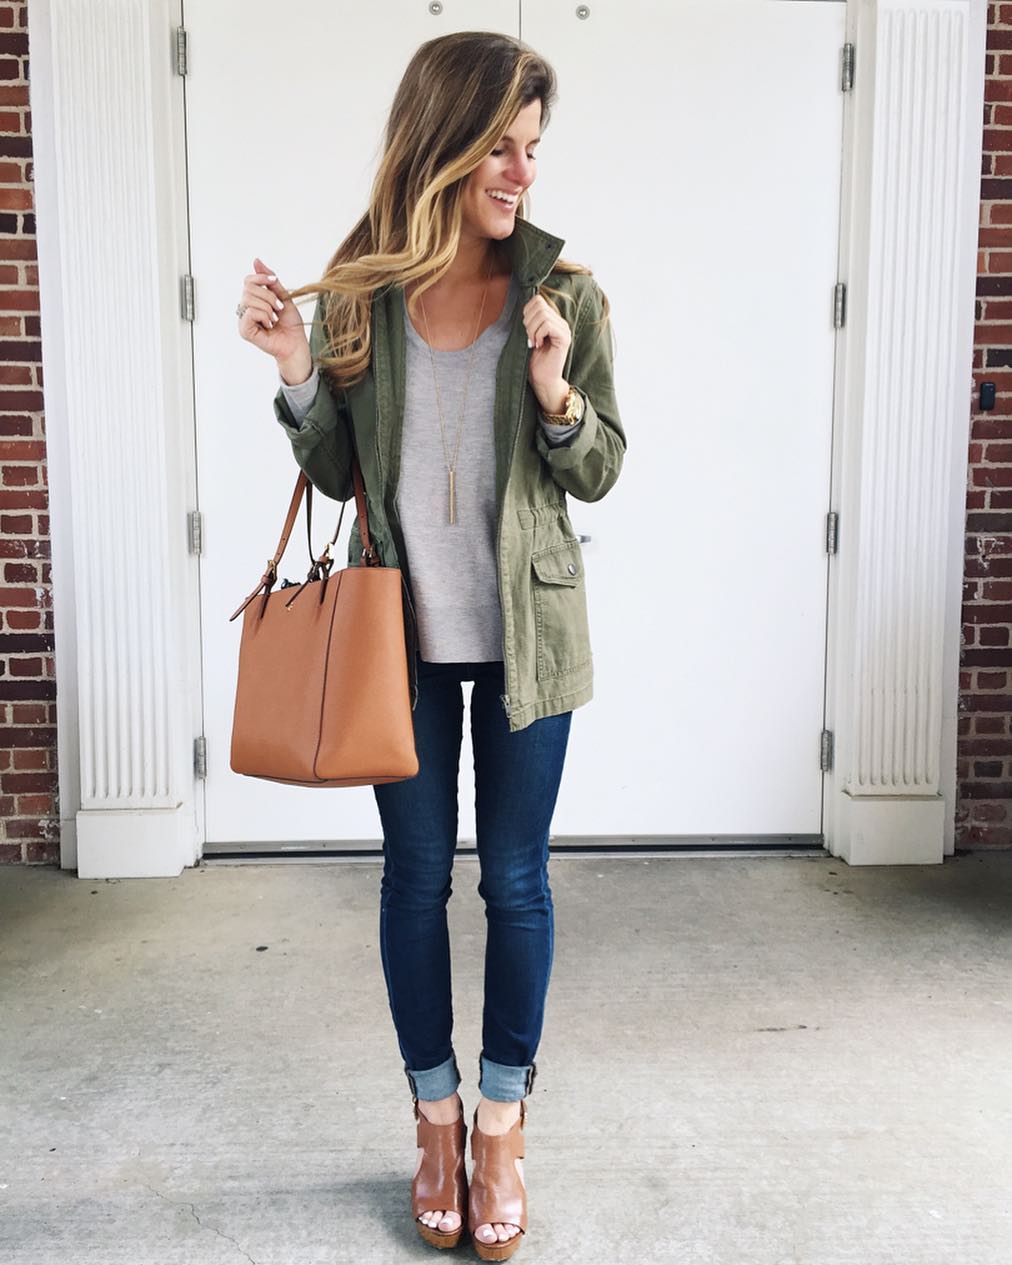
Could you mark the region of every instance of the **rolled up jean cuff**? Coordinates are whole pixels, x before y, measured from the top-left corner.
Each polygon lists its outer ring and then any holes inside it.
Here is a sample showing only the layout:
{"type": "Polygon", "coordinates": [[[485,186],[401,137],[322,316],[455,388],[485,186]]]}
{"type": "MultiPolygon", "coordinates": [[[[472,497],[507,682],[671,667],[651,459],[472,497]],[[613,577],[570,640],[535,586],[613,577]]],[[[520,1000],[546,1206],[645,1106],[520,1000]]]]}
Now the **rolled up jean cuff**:
{"type": "Polygon", "coordinates": [[[461,1082],[461,1078],[454,1053],[450,1057],[439,1065],[431,1069],[417,1070],[410,1069],[405,1065],[404,1070],[412,1090],[413,1097],[427,1101],[435,1101],[448,1097],[456,1091],[461,1082]]]}
{"type": "Polygon", "coordinates": [[[484,1097],[496,1101],[508,1102],[517,1101],[528,1096],[531,1091],[536,1073],[536,1062],[523,1066],[510,1066],[494,1062],[481,1053],[479,1057],[479,1091],[484,1097]]]}

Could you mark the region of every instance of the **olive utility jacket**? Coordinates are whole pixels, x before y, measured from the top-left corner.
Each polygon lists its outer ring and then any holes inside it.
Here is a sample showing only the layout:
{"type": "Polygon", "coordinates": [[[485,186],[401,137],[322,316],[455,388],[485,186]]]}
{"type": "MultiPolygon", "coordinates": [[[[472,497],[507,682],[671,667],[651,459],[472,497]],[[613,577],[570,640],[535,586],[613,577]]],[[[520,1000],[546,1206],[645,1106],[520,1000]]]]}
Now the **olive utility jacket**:
{"type": "MultiPolygon", "coordinates": [[[[497,367],[494,418],[496,461],[496,561],[502,615],[505,692],[501,697],[511,733],[536,719],[573,709],[592,699],[593,672],[582,549],[568,516],[567,494],[587,503],[601,498],[615,485],[627,445],[614,392],[610,322],[592,325],[602,312],[603,293],[592,276],[552,271],[565,241],[518,217],[506,245],[521,292],[497,367]],[[562,376],[584,397],[583,422],[569,442],[553,447],[547,443],[538,424],[539,404],[527,379],[529,354],[522,310],[542,282],[574,296],[571,309],[560,305],[573,334],[562,376]]],[[[351,474],[352,441],[362,470],[371,539],[383,565],[400,568],[409,595],[412,589],[406,549],[396,507],[405,388],[405,337],[400,295],[391,283],[376,290],[372,301],[372,360],[363,380],[336,393],[321,376],[318,391],[300,426],[279,387],[274,400],[275,415],[289,437],[296,461],[318,491],[343,503],[354,495],[351,474]]],[[[309,336],[314,365],[323,350],[320,296],[309,336]]],[[[348,565],[361,565],[362,541],[354,519],[348,546],[348,565]]],[[[417,668],[417,636],[409,638],[417,668]]]]}

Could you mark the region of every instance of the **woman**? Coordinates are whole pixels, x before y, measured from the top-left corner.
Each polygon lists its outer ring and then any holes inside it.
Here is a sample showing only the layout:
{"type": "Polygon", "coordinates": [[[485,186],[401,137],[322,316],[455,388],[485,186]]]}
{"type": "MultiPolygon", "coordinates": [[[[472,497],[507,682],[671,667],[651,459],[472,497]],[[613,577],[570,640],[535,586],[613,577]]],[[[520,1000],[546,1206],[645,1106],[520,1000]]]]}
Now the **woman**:
{"type": "MultiPolygon", "coordinates": [[[[318,489],[342,502],[352,497],[352,445],[363,472],[372,542],[383,563],[403,570],[415,620],[413,724],[420,768],[415,778],[373,786],[384,835],[379,944],[391,1012],[413,1099],[418,1154],[411,1194],[415,1223],[424,1240],[443,1248],[457,1244],[465,1219],[480,1257],[500,1261],[515,1252],[527,1227],[523,1132],[553,953],[553,909],[548,877],[548,838],[574,709],[592,697],[592,667],[580,545],[567,515],[566,492],[586,502],[601,498],[618,478],[626,445],[614,395],[608,302],[587,267],[558,258],[563,241],[520,216],[521,200],[535,178],[536,148],[555,96],[555,73],[530,47],[503,34],[466,31],[427,41],[414,54],[395,95],[369,209],[334,254],[321,281],[289,292],[258,258],[243,285],[240,334],[275,358],[281,379],[274,408],[300,466],[318,489]],[[464,1171],[465,1125],[453,1046],[447,907],[458,822],[457,786],[465,680],[473,682],[470,717],[475,769],[477,841],[487,925],[480,1093],[471,1131],[472,1176],[464,1171]],[[308,341],[293,297],[319,293],[308,341]]],[[[349,543],[349,566],[362,564],[357,522],[349,543]]]]}

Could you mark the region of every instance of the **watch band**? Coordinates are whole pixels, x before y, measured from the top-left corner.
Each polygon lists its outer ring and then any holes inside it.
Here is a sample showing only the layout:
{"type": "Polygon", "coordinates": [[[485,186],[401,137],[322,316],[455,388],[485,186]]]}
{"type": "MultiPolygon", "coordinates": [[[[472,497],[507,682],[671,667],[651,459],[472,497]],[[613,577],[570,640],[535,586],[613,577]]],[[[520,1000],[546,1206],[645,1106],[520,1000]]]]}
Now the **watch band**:
{"type": "Polygon", "coordinates": [[[571,426],[582,420],[583,406],[582,398],[571,384],[567,392],[565,404],[565,410],[561,413],[548,413],[542,409],[542,415],[549,424],[559,426],[571,426]]]}

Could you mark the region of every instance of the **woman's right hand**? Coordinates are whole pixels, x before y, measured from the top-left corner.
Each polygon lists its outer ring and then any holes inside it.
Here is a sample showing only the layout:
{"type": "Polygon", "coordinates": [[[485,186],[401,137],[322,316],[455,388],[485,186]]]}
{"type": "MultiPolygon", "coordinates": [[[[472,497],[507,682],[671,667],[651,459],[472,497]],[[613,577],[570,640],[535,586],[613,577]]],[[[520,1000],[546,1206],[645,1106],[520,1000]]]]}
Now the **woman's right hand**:
{"type": "Polygon", "coordinates": [[[301,316],[285,288],[260,258],[254,258],[253,271],[245,277],[240,302],[246,307],[239,321],[239,335],[274,357],[283,378],[292,385],[306,380],[312,372],[312,359],[308,340],[301,316]]]}

